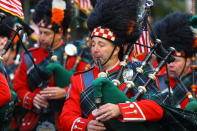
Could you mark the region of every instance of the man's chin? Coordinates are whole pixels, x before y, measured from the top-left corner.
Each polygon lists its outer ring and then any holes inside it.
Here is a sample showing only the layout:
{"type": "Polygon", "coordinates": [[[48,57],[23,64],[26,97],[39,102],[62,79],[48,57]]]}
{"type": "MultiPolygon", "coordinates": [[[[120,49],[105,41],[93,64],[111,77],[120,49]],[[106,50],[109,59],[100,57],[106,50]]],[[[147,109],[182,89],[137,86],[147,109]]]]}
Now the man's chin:
{"type": "Polygon", "coordinates": [[[169,78],[176,79],[176,75],[174,74],[168,74],[169,76],[169,78]]]}
{"type": "Polygon", "coordinates": [[[48,44],[44,43],[40,43],[40,46],[45,49],[48,49],[50,46],[48,44]]]}

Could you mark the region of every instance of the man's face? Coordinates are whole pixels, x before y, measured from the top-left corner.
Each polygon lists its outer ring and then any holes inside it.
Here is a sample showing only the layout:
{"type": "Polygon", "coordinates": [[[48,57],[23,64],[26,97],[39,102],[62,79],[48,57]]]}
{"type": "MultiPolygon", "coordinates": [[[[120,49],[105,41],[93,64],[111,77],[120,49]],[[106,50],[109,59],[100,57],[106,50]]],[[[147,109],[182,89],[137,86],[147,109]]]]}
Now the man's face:
{"type": "MultiPolygon", "coordinates": [[[[99,37],[93,37],[92,40],[91,47],[91,51],[94,61],[95,61],[99,58],[101,60],[101,64],[105,63],[110,56],[114,48],[114,44],[113,46],[112,42],[109,41],[99,37]]],[[[117,55],[119,50],[117,52],[116,50],[118,49],[116,49],[110,60],[114,59],[112,58],[119,56],[117,55]]]]}
{"type": "Polygon", "coordinates": [[[46,49],[51,46],[51,45],[53,41],[54,38],[54,42],[53,45],[54,47],[56,43],[59,42],[60,42],[61,37],[61,33],[53,33],[55,32],[49,29],[40,27],[39,30],[39,43],[41,46],[42,47],[45,49],[46,49]],[[54,37],[55,34],[55,39],[54,37]]]}
{"type": "MultiPolygon", "coordinates": [[[[16,44],[14,44],[12,50],[11,48],[6,52],[7,53],[2,56],[3,57],[4,65],[6,66],[13,63],[14,58],[16,54],[16,44]]],[[[8,38],[6,37],[0,37],[0,52],[1,52],[8,40],[8,38]]]]}
{"type": "Polygon", "coordinates": [[[0,37],[0,50],[2,50],[3,49],[5,45],[8,40],[8,38],[6,37],[0,37]]]}
{"type": "Polygon", "coordinates": [[[177,76],[181,76],[180,75],[182,71],[183,70],[184,70],[182,75],[183,75],[187,74],[190,70],[190,61],[191,60],[187,59],[187,62],[185,58],[181,57],[175,57],[175,61],[167,65],[168,69],[169,77],[172,78],[176,78],[176,74],[177,76]],[[185,60],[186,61],[185,70],[184,68],[185,60]]]}

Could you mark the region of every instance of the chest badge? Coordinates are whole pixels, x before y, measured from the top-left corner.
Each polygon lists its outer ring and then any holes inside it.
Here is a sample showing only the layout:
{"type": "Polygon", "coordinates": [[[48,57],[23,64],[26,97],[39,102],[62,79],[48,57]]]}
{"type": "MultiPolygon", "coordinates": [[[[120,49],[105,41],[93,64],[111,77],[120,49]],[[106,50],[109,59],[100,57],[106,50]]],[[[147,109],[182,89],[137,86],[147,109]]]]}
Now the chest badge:
{"type": "Polygon", "coordinates": [[[124,69],[123,74],[123,78],[124,82],[130,81],[132,79],[133,75],[133,70],[131,69],[124,69]]]}

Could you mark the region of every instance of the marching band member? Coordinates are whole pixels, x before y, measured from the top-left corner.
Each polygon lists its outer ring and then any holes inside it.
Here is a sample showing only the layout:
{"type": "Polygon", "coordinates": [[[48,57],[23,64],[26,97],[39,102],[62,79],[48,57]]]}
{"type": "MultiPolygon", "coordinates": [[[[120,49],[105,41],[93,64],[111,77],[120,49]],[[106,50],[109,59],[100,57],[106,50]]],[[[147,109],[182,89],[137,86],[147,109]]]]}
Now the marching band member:
{"type": "MultiPolygon", "coordinates": [[[[14,77],[15,71],[19,63],[19,57],[18,60],[17,64],[16,61],[15,63],[17,52],[18,36],[17,38],[16,36],[11,47],[6,53],[6,54],[2,56],[3,60],[3,63],[5,67],[6,71],[8,74],[9,84],[12,84],[12,81],[14,77]]],[[[7,42],[13,34],[14,26],[15,22],[14,24],[14,17],[8,16],[3,20],[3,24],[0,25],[1,30],[0,31],[0,48],[3,48],[7,42]]]]}
{"type": "MultiPolygon", "coordinates": [[[[13,85],[12,81],[14,76],[15,70],[16,69],[18,65],[14,62],[15,60],[17,44],[18,37],[16,37],[13,42],[15,44],[12,44],[11,48],[7,51],[5,55],[2,56],[2,61],[0,62],[1,84],[1,102],[2,102],[0,106],[1,106],[0,112],[4,114],[5,115],[0,114],[1,118],[0,123],[4,123],[5,124],[0,124],[0,130],[7,130],[11,127],[11,123],[14,112],[14,111],[16,108],[15,103],[16,105],[17,100],[17,96],[15,92],[13,91],[12,86],[13,85]],[[1,105],[4,103],[6,99],[9,100],[5,103],[7,104],[1,105]],[[9,88],[7,91],[7,87],[9,88]]],[[[13,34],[14,24],[14,17],[10,16],[6,16],[0,25],[0,52],[2,51],[6,44],[13,34]]]]}
{"type": "MultiPolygon", "coordinates": [[[[184,109],[187,104],[189,100],[186,94],[187,93],[183,87],[182,86],[179,80],[180,80],[180,78],[184,85],[187,89],[187,90],[191,91],[190,87],[193,83],[192,82],[191,61],[190,57],[191,57],[193,52],[194,52],[193,46],[194,42],[194,35],[191,29],[191,24],[188,19],[192,18],[190,14],[177,12],[167,15],[164,19],[160,21],[155,25],[154,30],[159,39],[161,39],[163,47],[166,48],[173,47],[177,50],[176,51],[174,55],[175,61],[168,64],[167,65],[167,70],[165,74],[160,76],[159,77],[160,88],[163,94],[169,91],[168,87],[170,87],[170,91],[172,96],[172,99],[168,99],[173,103],[168,103],[178,107],[184,109]]],[[[197,76],[196,72],[194,76],[197,76]]],[[[196,91],[195,94],[197,93],[196,91]]]]}
{"type": "Polygon", "coordinates": [[[0,60],[0,89],[1,87],[0,92],[0,98],[1,96],[0,103],[0,124],[1,122],[0,126],[0,130],[7,130],[9,124],[11,120],[7,113],[8,113],[9,106],[10,107],[12,107],[8,105],[12,97],[8,82],[5,74],[5,68],[4,68],[2,63],[0,60]]]}
{"type": "MultiPolygon", "coordinates": [[[[111,80],[115,78],[119,70],[123,54],[123,46],[136,41],[138,37],[138,32],[136,20],[137,16],[138,2],[134,0],[98,0],[94,10],[91,14],[88,19],[88,26],[91,32],[91,51],[95,64],[95,66],[88,70],[84,72],[80,72],[75,74],[71,79],[71,85],[70,92],[68,92],[68,96],[61,113],[60,118],[60,124],[63,130],[80,131],[97,131],[110,130],[115,129],[103,123],[110,121],[110,119],[115,118],[121,123],[125,122],[126,123],[132,124],[136,127],[129,130],[148,130],[150,126],[137,125],[147,121],[157,121],[163,118],[163,110],[160,105],[156,102],[157,100],[151,98],[151,93],[160,93],[154,82],[153,81],[149,87],[148,85],[149,90],[138,100],[131,102],[118,103],[114,104],[109,102],[109,103],[102,105],[96,109],[96,104],[94,100],[94,88],[93,83],[100,78],[98,77],[101,67],[105,75],[111,80]],[[99,60],[102,66],[97,65],[99,60]]],[[[113,89],[117,88],[123,90],[125,86],[124,79],[128,79],[133,76],[136,72],[135,68],[140,65],[137,61],[132,63],[128,63],[128,68],[125,68],[121,77],[121,81],[120,86],[117,87],[112,84],[108,84],[112,81],[108,81],[106,85],[111,85],[113,89]]],[[[146,82],[147,78],[147,74],[137,76],[138,85],[142,85],[146,82]]],[[[134,89],[132,93],[127,93],[128,97],[134,96],[136,92],[135,93],[134,89]]],[[[106,92],[109,97],[113,97],[113,90],[110,92],[106,92]]],[[[147,70],[151,69],[150,66],[147,70]]],[[[119,128],[114,130],[120,130],[119,128]]]]}
{"type": "MultiPolygon", "coordinates": [[[[52,63],[59,63],[64,67],[64,56],[65,44],[66,44],[63,40],[64,35],[69,25],[71,18],[71,5],[70,0],[42,0],[38,2],[35,8],[35,12],[33,15],[33,19],[35,23],[39,26],[39,47],[29,49],[29,52],[25,52],[21,57],[21,63],[18,68],[14,79],[14,85],[13,89],[17,92],[22,106],[26,111],[25,115],[22,120],[20,128],[22,130],[41,130],[45,129],[52,130],[59,130],[58,122],[56,118],[61,110],[61,106],[58,105],[55,100],[59,101],[64,102],[66,94],[67,87],[61,87],[57,86],[54,77],[50,78],[46,75],[41,75],[40,72],[44,71],[46,67],[52,63]]],[[[85,66],[84,64],[83,68],[76,68],[76,70],[84,70],[85,66]]],[[[75,64],[70,62],[65,64],[75,64]]],[[[81,65],[77,67],[82,67],[81,65]]],[[[69,77],[68,80],[69,83],[69,77]]]]}

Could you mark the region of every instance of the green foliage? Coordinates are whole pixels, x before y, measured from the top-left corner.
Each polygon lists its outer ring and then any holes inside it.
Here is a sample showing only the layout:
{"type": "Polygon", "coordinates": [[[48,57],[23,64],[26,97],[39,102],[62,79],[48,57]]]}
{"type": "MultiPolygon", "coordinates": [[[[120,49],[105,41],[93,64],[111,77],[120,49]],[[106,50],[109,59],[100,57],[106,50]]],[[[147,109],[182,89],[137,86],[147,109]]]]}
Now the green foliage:
{"type": "Polygon", "coordinates": [[[154,8],[153,6],[152,11],[151,13],[154,19],[154,21],[159,20],[166,16],[167,14],[178,11],[182,12],[186,12],[186,1],[184,0],[154,0],[154,8]]]}

